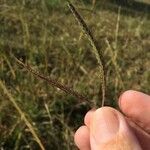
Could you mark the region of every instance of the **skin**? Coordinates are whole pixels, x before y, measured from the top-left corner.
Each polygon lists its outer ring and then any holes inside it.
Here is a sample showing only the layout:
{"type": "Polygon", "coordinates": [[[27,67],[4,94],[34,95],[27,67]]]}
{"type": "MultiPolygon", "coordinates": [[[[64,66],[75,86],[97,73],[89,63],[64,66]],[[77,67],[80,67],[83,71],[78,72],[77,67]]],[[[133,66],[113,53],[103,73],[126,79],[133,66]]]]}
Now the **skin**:
{"type": "Polygon", "coordinates": [[[120,112],[117,110],[113,108],[109,107],[103,107],[96,110],[92,110],[88,112],[85,116],[84,121],[84,125],[79,128],[76,132],[74,138],[75,142],[77,146],[80,150],[104,150],[102,149],[109,150],[149,150],[150,148],[150,96],[140,92],[130,90],[123,93],[120,97],[118,102],[120,110],[120,112]]]}

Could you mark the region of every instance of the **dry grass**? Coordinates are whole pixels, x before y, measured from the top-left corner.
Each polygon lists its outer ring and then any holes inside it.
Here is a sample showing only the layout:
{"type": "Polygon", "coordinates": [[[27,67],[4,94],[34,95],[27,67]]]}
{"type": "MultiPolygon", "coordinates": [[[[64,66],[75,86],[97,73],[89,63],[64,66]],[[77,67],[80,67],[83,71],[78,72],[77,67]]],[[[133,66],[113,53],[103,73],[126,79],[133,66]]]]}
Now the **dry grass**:
{"type": "MultiPolygon", "coordinates": [[[[42,80],[38,79],[17,64],[13,56],[16,57],[26,64],[30,64],[34,69],[51,78],[84,95],[94,104],[100,105],[99,89],[100,85],[99,78],[99,70],[95,56],[91,51],[92,48],[89,42],[84,36],[74,18],[66,5],[58,5],[54,8],[44,1],[32,1],[27,3],[26,1],[2,1],[0,7],[0,79],[5,85],[0,90],[0,147],[6,149],[40,149],[37,141],[38,137],[45,149],[75,149],[73,138],[73,133],[83,122],[83,115],[92,107],[87,103],[81,103],[73,96],[66,94],[59,89],[50,86],[42,80]],[[27,119],[32,125],[37,137],[33,136],[31,130],[14,107],[14,103],[11,102],[7,94],[11,92],[11,96],[21,112],[28,115],[27,119]],[[3,92],[5,88],[8,92],[3,92]]],[[[117,107],[116,102],[121,92],[130,89],[139,90],[148,93],[150,92],[149,80],[150,76],[149,64],[150,54],[149,50],[150,44],[150,33],[149,28],[150,24],[149,17],[149,12],[137,12],[133,10],[124,9],[114,5],[107,5],[97,0],[95,9],[92,5],[86,5],[77,1],[75,4],[79,11],[82,15],[94,35],[103,54],[106,72],[105,76],[106,80],[106,100],[105,105],[117,107]]]]}
{"type": "Polygon", "coordinates": [[[40,145],[38,146],[42,149],[40,150],[45,150],[45,149],[38,136],[34,129],[33,125],[30,123],[25,114],[20,108],[18,104],[17,104],[12,96],[7,89],[5,85],[1,80],[0,82],[0,86],[9,99],[12,104],[18,112],[21,118],[21,120],[23,120],[28,128],[29,128],[29,130],[32,134],[32,135],[35,139],[35,141],[40,145]]]}

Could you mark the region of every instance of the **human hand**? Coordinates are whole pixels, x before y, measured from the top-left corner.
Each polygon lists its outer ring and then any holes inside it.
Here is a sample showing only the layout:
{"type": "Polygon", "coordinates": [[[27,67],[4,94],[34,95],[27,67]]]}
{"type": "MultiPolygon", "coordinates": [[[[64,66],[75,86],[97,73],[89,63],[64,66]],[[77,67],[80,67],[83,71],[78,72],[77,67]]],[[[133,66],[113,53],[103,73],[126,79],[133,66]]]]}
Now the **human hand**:
{"type": "Polygon", "coordinates": [[[124,93],[123,93],[119,99],[119,106],[122,112],[122,113],[110,107],[103,107],[96,110],[89,111],[85,116],[84,121],[84,125],[79,128],[76,132],[74,138],[75,142],[77,146],[80,150],[150,150],[150,96],[147,95],[140,92],[132,91],[131,90],[124,93]]]}

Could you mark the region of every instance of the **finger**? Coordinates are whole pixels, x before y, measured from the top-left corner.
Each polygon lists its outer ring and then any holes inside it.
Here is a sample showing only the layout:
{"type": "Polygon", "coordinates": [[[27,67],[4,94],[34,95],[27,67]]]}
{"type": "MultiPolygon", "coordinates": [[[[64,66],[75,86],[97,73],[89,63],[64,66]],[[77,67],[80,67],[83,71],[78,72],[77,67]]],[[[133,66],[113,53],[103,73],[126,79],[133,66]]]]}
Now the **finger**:
{"type": "Polygon", "coordinates": [[[126,150],[141,150],[137,140],[134,135],[131,131],[123,115],[116,110],[112,108],[108,107],[103,107],[99,109],[98,109],[94,112],[93,117],[90,123],[90,135],[91,149],[98,150],[104,150],[102,149],[109,150],[121,150],[119,149],[126,150]]]}
{"type": "Polygon", "coordinates": [[[89,111],[88,111],[84,118],[84,122],[85,124],[89,129],[90,125],[90,120],[92,119],[93,115],[96,110],[97,109],[93,109],[89,111]]]}
{"type": "Polygon", "coordinates": [[[90,136],[88,128],[85,126],[81,126],[76,132],[74,138],[75,143],[80,150],[90,150],[90,136]]]}
{"type": "Polygon", "coordinates": [[[137,125],[131,120],[132,119],[127,118],[127,122],[128,122],[132,130],[136,136],[143,150],[150,150],[150,135],[137,125]]]}
{"type": "Polygon", "coordinates": [[[130,118],[136,123],[143,128],[146,132],[150,133],[150,116],[149,118],[150,112],[150,96],[142,93],[140,92],[129,90],[131,91],[125,91],[127,92],[123,93],[119,100],[119,106],[122,111],[126,116],[130,118]]]}

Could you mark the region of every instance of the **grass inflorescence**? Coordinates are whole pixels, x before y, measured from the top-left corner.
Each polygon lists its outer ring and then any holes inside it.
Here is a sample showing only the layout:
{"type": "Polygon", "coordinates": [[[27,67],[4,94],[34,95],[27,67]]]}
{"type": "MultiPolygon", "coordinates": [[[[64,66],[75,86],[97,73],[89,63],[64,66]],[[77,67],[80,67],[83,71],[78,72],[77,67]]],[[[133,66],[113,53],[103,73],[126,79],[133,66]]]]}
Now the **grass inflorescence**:
{"type": "Polygon", "coordinates": [[[101,86],[102,94],[102,101],[101,106],[104,106],[105,98],[105,92],[106,86],[105,79],[104,64],[103,55],[101,51],[100,52],[96,43],[96,40],[95,40],[93,35],[91,31],[83,19],[79,13],[76,9],[74,5],[69,1],[68,0],[68,5],[70,9],[81,26],[83,30],[87,36],[89,40],[90,41],[93,48],[92,52],[93,52],[97,60],[99,67],[99,73],[101,86]]]}
{"type": "Polygon", "coordinates": [[[104,1],[72,1],[73,5],[69,5],[79,23],[82,28],[82,32],[77,23],[74,22],[74,18],[71,12],[63,1],[55,0],[52,4],[50,0],[34,1],[26,1],[10,0],[0,2],[0,97],[0,149],[48,149],[63,150],[76,149],[73,139],[74,132],[79,126],[83,124],[83,118],[86,112],[91,108],[92,104],[96,104],[105,96],[105,105],[115,107],[117,107],[117,100],[119,95],[125,90],[132,89],[148,93],[150,92],[149,79],[149,55],[150,57],[149,49],[150,45],[149,40],[150,31],[149,10],[142,8],[129,7],[120,6],[104,1]],[[102,94],[101,88],[98,88],[104,81],[99,79],[102,74],[105,79],[105,89],[102,94]],[[83,30],[89,38],[83,38],[83,30]],[[14,56],[19,60],[19,64],[15,61],[14,56]]]}

